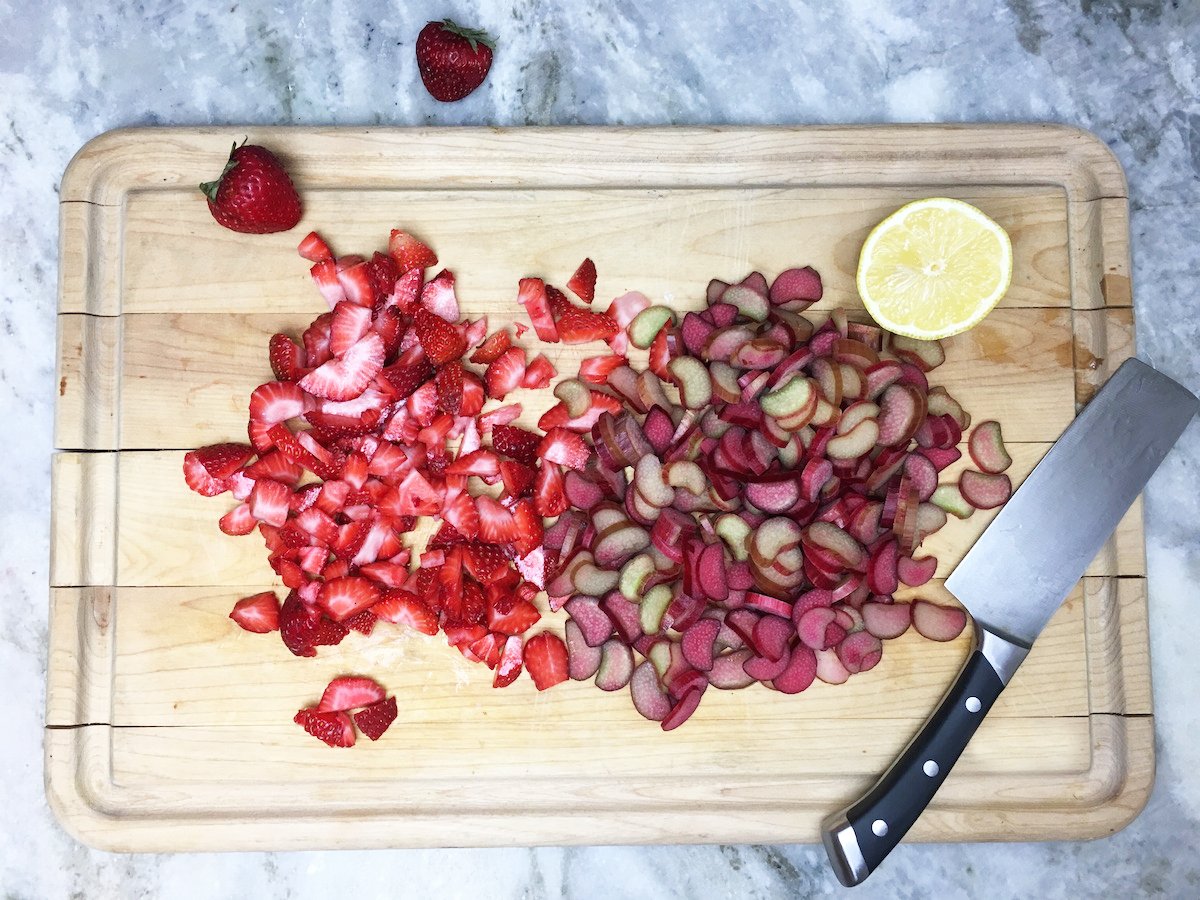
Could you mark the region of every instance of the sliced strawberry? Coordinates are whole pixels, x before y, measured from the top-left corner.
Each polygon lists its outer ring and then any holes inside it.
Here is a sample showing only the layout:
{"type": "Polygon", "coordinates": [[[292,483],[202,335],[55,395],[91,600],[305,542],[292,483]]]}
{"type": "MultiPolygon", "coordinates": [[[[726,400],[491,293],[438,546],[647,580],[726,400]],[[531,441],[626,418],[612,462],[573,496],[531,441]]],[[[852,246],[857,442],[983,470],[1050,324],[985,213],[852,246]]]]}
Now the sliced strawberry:
{"type": "Polygon", "coordinates": [[[254,480],[270,479],[287,484],[295,484],[303,473],[302,468],[287,458],[283,453],[273,450],[264,454],[254,463],[246,467],[243,471],[245,475],[254,480]]]}
{"type": "Polygon", "coordinates": [[[261,478],[256,481],[248,501],[250,513],[257,521],[278,527],[287,522],[289,489],[286,485],[271,479],[261,478]]]}
{"type": "Polygon", "coordinates": [[[512,571],[508,557],[502,549],[494,544],[472,541],[466,545],[464,564],[470,574],[482,584],[489,585],[501,579],[512,571]]]}
{"type": "Polygon", "coordinates": [[[379,410],[367,409],[358,417],[338,415],[315,410],[305,414],[305,419],[313,426],[313,430],[319,440],[327,443],[342,438],[359,436],[375,432],[380,418],[379,410]]]}
{"type": "Polygon", "coordinates": [[[333,621],[341,623],[361,610],[372,606],[381,599],[379,587],[368,579],[355,576],[345,576],[326,581],[320,592],[319,603],[326,609],[333,621]]]}
{"type": "Polygon", "coordinates": [[[571,303],[564,293],[555,286],[547,284],[546,289],[548,307],[552,317],[556,320],[566,312],[571,307],[571,303]]]}
{"type": "Polygon", "coordinates": [[[628,359],[622,355],[613,354],[605,356],[585,358],[580,363],[578,372],[581,379],[593,384],[606,384],[609,376],[615,369],[628,364],[628,359]]]}
{"type": "Polygon", "coordinates": [[[461,604],[461,611],[447,610],[448,614],[465,622],[480,623],[484,620],[487,608],[485,595],[482,587],[477,581],[464,580],[462,585],[461,604]]]}
{"type": "Polygon", "coordinates": [[[370,268],[368,263],[360,259],[352,265],[344,267],[339,266],[338,273],[338,279],[349,302],[364,307],[370,312],[373,308],[375,301],[375,292],[370,268]]]}
{"type": "Polygon", "coordinates": [[[416,268],[400,275],[391,296],[388,301],[405,315],[411,317],[418,305],[424,278],[422,269],[416,268]]]}
{"type": "Polygon", "coordinates": [[[333,259],[324,259],[315,263],[310,269],[310,273],[317,288],[328,304],[331,309],[338,303],[346,299],[345,293],[338,278],[337,266],[333,259]]]}
{"type": "Polygon", "coordinates": [[[347,711],[368,706],[385,698],[386,693],[382,686],[372,679],[360,676],[343,676],[332,679],[325,689],[317,707],[317,712],[347,711]]]}
{"type": "Polygon", "coordinates": [[[510,391],[520,387],[526,370],[526,356],[523,348],[513,347],[506,351],[498,358],[488,365],[485,376],[487,396],[500,400],[510,391]]]}
{"type": "Polygon", "coordinates": [[[532,466],[536,463],[538,452],[542,439],[538,435],[516,426],[498,424],[493,426],[491,435],[492,445],[495,451],[523,464],[532,466]]]}
{"type": "Polygon", "coordinates": [[[475,498],[475,503],[480,517],[479,536],[482,541],[493,543],[504,543],[513,539],[516,535],[516,524],[510,511],[495,500],[485,494],[475,498]]]}
{"type": "Polygon", "coordinates": [[[399,498],[399,515],[433,515],[441,509],[443,495],[415,469],[408,473],[396,488],[399,498]]]}
{"type": "Polygon", "coordinates": [[[482,379],[470,372],[464,372],[462,397],[458,413],[459,416],[477,416],[482,410],[486,397],[482,379]]]}
{"type": "Polygon", "coordinates": [[[607,341],[618,333],[619,327],[616,321],[607,314],[569,305],[557,321],[557,329],[563,343],[568,344],[575,344],[593,341],[607,341]]]}
{"type": "Polygon", "coordinates": [[[446,474],[455,475],[472,475],[482,477],[491,477],[499,474],[499,460],[495,453],[484,449],[480,449],[461,456],[446,468],[446,474]]]}
{"type": "Polygon", "coordinates": [[[301,512],[296,515],[294,522],[297,527],[309,535],[317,542],[328,547],[338,540],[339,526],[332,517],[320,509],[314,506],[301,512]]]}
{"type": "Polygon", "coordinates": [[[519,283],[518,302],[525,306],[535,331],[540,340],[550,343],[557,343],[561,339],[550,311],[545,282],[537,278],[522,278],[519,283]]]}
{"type": "Polygon", "coordinates": [[[401,400],[408,397],[431,378],[434,374],[434,370],[426,360],[422,359],[414,363],[408,364],[397,363],[381,370],[381,375],[386,381],[391,390],[393,400],[401,400]]]}
{"type": "Polygon", "coordinates": [[[355,742],[355,734],[350,717],[344,712],[320,712],[313,708],[306,708],[299,711],[294,718],[295,722],[303,727],[305,731],[332,747],[352,747],[355,742]]]}
{"type": "Polygon", "coordinates": [[[396,283],[401,274],[393,258],[389,255],[376,251],[367,265],[369,274],[376,298],[376,308],[378,308],[381,300],[386,301],[394,291],[396,283]]]}
{"type": "Polygon", "coordinates": [[[315,231],[303,238],[298,246],[298,252],[301,257],[313,262],[319,262],[333,259],[329,246],[315,231]]]}
{"type": "Polygon", "coordinates": [[[341,479],[351,486],[351,490],[357,490],[362,488],[368,476],[369,462],[364,454],[357,452],[350,453],[347,457],[341,473],[341,479]]]}
{"type": "Polygon", "coordinates": [[[458,322],[460,318],[460,308],[455,292],[455,275],[449,270],[443,270],[433,279],[424,285],[421,295],[421,305],[428,310],[446,321],[453,324],[458,322]]]}
{"type": "Polygon", "coordinates": [[[318,316],[302,334],[302,342],[304,346],[306,366],[315,367],[327,361],[331,356],[329,345],[332,323],[332,311],[318,316]]]}
{"type": "Polygon", "coordinates": [[[345,625],[352,630],[367,636],[371,636],[378,618],[370,609],[365,609],[346,620],[345,625]]]}
{"type": "Polygon", "coordinates": [[[522,380],[521,386],[527,389],[542,389],[548,387],[557,372],[553,365],[544,354],[540,354],[529,362],[522,380]]]}
{"type": "Polygon", "coordinates": [[[353,715],[353,720],[363,734],[373,741],[378,740],[388,728],[398,715],[397,703],[394,696],[380,701],[365,708],[353,715]]]}
{"type": "Polygon", "coordinates": [[[515,635],[507,638],[498,663],[496,667],[493,682],[493,688],[505,687],[513,683],[521,673],[523,660],[523,639],[515,635]]]}
{"type": "Polygon", "coordinates": [[[345,300],[336,306],[333,312],[330,337],[330,351],[335,356],[340,356],[350,349],[370,330],[372,323],[372,309],[345,300]]]}
{"type": "Polygon", "coordinates": [[[567,283],[567,287],[581,299],[590,304],[593,302],[595,294],[595,286],[597,275],[595,264],[590,258],[585,258],[567,283]]]}
{"type": "Polygon", "coordinates": [[[590,433],[593,426],[606,411],[616,416],[622,409],[621,402],[610,395],[597,391],[591,391],[592,404],[584,414],[573,419],[569,418],[565,403],[559,402],[552,407],[538,420],[538,427],[545,432],[558,426],[580,434],[590,433]]]}
{"type": "Polygon", "coordinates": [[[453,325],[423,307],[416,309],[414,317],[414,325],[417,337],[430,362],[435,365],[441,365],[453,359],[456,360],[462,357],[466,349],[465,339],[453,325]]]}
{"type": "Polygon", "coordinates": [[[311,398],[307,397],[304,390],[296,383],[273,381],[260,386],[252,392],[249,407],[249,413],[251,420],[271,425],[292,418],[298,417],[313,408],[311,398]]]}
{"type": "Polygon", "coordinates": [[[299,439],[284,423],[278,423],[270,427],[268,434],[273,444],[288,460],[297,465],[312,470],[320,468],[321,464],[299,439]]]}
{"type": "Polygon", "coordinates": [[[347,350],[340,359],[333,359],[323,364],[304,377],[299,384],[301,388],[313,395],[336,401],[349,400],[360,396],[382,369],[385,355],[383,342],[379,335],[373,332],[368,334],[347,350]]]}
{"type": "Polygon", "coordinates": [[[538,456],[545,460],[573,469],[584,469],[592,451],[578,434],[561,427],[551,429],[539,445],[538,456]]]}
{"type": "Polygon", "coordinates": [[[518,321],[513,323],[516,336],[519,340],[529,329],[530,327],[521,322],[518,321]]]}
{"type": "Polygon", "coordinates": [[[283,642],[292,653],[298,656],[311,657],[316,655],[316,646],[338,644],[348,631],[347,627],[326,618],[318,608],[307,606],[294,590],[286,598],[279,612],[279,626],[283,642]]]}
{"type": "Polygon", "coordinates": [[[559,515],[566,510],[568,506],[565,494],[562,473],[557,465],[549,461],[543,461],[538,471],[538,475],[534,487],[534,505],[537,513],[547,518],[559,515]]]}
{"type": "Polygon", "coordinates": [[[521,635],[540,620],[541,614],[533,603],[510,596],[502,598],[492,605],[487,614],[487,626],[492,631],[507,635],[521,635]]]}
{"type": "Polygon", "coordinates": [[[323,546],[308,546],[299,549],[298,563],[305,574],[312,576],[317,576],[321,575],[329,559],[329,550],[323,546]]]}
{"type": "Polygon", "coordinates": [[[670,330],[666,325],[656,335],[649,348],[648,365],[649,370],[663,380],[673,380],[667,367],[672,357],[669,340],[670,330]]]}
{"type": "Polygon", "coordinates": [[[474,503],[466,492],[458,494],[451,502],[447,503],[441,514],[444,519],[461,538],[473,538],[477,535],[480,522],[478,512],[474,503]]]}
{"type": "Polygon", "coordinates": [[[388,249],[390,255],[394,260],[402,275],[412,269],[420,269],[429,268],[437,264],[438,260],[436,254],[426,245],[415,237],[403,231],[397,230],[392,230],[390,237],[388,249]]]}
{"type": "Polygon", "coordinates": [[[492,362],[512,346],[509,333],[504,329],[491,334],[470,357],[470,362],[480,364],[488,364],[492,362]]]}
{"type": "Polygon", "coordinates": [[[185,454],[183,466],[185,481],[192,490],[205,496],[215,496],[230,488],[226,481],[230,477],[254,455],[254,448],[246,444],[232,443],[223,443],[203,447],[185,454]]]}
{"type": "Polygon", "coordinates": [[[525,641],[523,657],[525,666],[539,692],[567,680],[568,676],[568,659],[566,646],[559,637],[549,632],[542,632],[525,641]]]}
{"type": "Polygon", "coordinates": [[[488,316],[485,314],[479,318],[474,320],[467,320],[464,332],[464,337],[469,347],[474,347],[482,343],[487,333],[488,316]]]}
{"type": "Polygon", "coordinates": [[[392,623],[407,626],[423,634],[434,635],[438,630],[438,615],[414,595],[406,591],[391,588],[383,594],[383,599],[370,609],[379,618],[392,623]]]}
{"type": "Polygon", "coordinates": [[[448,620],[444,623],[443,630],[450,645],[460,649],[481,639],[488,634],[486,627],[476,623],[467,623],[448,620]]]}
{"type": "Polygon", "coordinates": [[[544,533],[544,525],[541,517],[536,513],[533,503],[527,499],[520,499],[513,507],[513,516],[516,526],[517,533],[513,541],[513,549],[518,555],[523,557],[532,552],[542,544],[544,533]]]}
{"type": "MultiPolygon", "coordinates": [[[[549,560],[544,547],[539,545],[532,552],[516,559],[517,570],[522,578],[527,579],[521,586],[530,588],[534,593],[544,589],[556,560],[549,560]]],[[[552,605],[551,609],[556,610],[560,607],[552,605]]],[[[524,599],[532,599],[530,596],[524,599]]]]}
{"type": "Polygon", "coordinates": [[[452,415],[458,415],[461,408],[464,392],[464,368],[459,360],[451,360],[438,370],[436,378],[436,387],[440,406],[446,412],[452,415]]]}
{"type": "Polygon", "coordinates": [[[278,630],[280,605],[276,594],[271,591],[266,591],[238,600],[229,616],[244,630],[256,633],[266,633],[278,630]]]}
{"type": "Polygon", "coordinates": [[[532,467],[513,460],[504,460],[499,463],[500,473],[506,493],[512,497],[519,497],[527,491],[534,483],[537,473],[532,467]]]}
{"type": "Polygon", "coordinates": [[[269,359],[273,374],[278,381],[296,382],[308,372],[304,365],[304,351],[289,337],[279,332],[271,336],[269,343],[269,359]]]}
{"type": "Polygon", "coordinates": [[[236,536],[249,534],[255,527],[257,523],[250,511],[249,504],[242,502],[219,519],[219,527],[223,533],[236,536]]]}
{"type": "Polygon", "coordinates": [[[469,659],[484,663],[490,669],[495,669],[501,658],[506,639],[503,635],[488,633],[483,637],[471,643],[465,647],[459,647],[460,651],[469,659]]]}

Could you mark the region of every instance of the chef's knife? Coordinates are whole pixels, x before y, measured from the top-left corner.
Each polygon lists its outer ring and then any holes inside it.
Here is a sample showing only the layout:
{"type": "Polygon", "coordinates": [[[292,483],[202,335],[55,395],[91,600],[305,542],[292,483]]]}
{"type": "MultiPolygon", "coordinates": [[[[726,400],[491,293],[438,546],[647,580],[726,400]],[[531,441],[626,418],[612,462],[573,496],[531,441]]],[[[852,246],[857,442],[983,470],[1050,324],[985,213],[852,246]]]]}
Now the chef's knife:
{"type": "Polygon", "coordinates": [[[894,763],[862,799],[824,821],[822,838],[836,875],[846,887],[862,883],[899,842],[933,798],[981,722],[1028,653],[1035,639],[1061,604],[1200,407],[1200,401],[1178,383],[1134,358],[1120,367],[1036,467],[947,579],[946,586],[970,612],[975,624],[975,642],[964,667],[931,716],[894,763]]]}

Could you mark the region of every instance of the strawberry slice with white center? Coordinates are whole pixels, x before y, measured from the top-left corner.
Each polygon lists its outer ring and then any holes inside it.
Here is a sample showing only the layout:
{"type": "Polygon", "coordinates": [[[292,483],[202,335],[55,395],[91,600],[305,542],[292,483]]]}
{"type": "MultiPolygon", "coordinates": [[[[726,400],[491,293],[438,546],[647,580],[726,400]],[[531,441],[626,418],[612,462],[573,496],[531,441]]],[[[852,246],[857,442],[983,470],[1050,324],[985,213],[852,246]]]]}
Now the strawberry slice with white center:
{"type": "Polygon", "coordinates": [[[622,403],[610,395],[594,390],[591,393],[591,405],[585,413],[573,419],[569,417],[565,403],[561,402],[550,408],[538,421],[538,427],[545,431],[558,427],[582,434],[590,433],[592,428],[605,412],[615,415],[622,411],[622,403]]]}
{"type": "Polygon", "coordinates": [[[341,356],[363,338],[372,326],[372,312],[370,308],[345,301],[337,305],[334,309],[330,335],[330,352],[335,356],[341,356]]]}
{"type": "Polygon", "coordinates": [[[561,427],[550,429],[536,451],[541,459],[573,469],[584,469],[592,452],[580,435],[561,427]]]}
{"type": "Polygon", "coordinates": [[[298,252],[301,257],[310,261],[315,262],[332,259],[332,254],[328,245],[320,235],[314,231],[303,238],[298,246],[298,252]]]}
{"type": "Polygon", "coordinates": [[[521,386],[526,369],[526,356],[523,348],[513,347],[506,351],[497,359],[488,365],[485,375],[486,387],[488,396],[497,399],[502,399],[509,392],[521,386]]]}
{"type": "Polygon", "coordinates": [[[341,358],[331,360],[323,364],[304,377],[299,384],[302,389],[313,395],[335,401],[346,401],[360,396],[382,369],[385,356],[383,342],[379,335],[373,332],[368,334],[347,350],[341,358]]]}
{"type": "Polygon", "coordinates": [[[396,718],[398,714],[397,703],[394,695],[369,706],[354,714],[353,719],[361,732],[373,741],[378,740],[396,718]]]}
{"type": "Polygon", "coordinates": [[[257,524],[251,512],[248,504],[243,502],[221,517],[219,524],[220,529],[223,533],[235,536],[246,535],[253,531],[257,524]]]}
{"type": "Polygon", "coordinates": [[[352,747],[355,742],[355,734],[350,716],[344,712],[319,712],[314,708],[306,708],[299,711],[294,718],[295,722],[303,727],[310,734],[332,747],[352,747]]]}
{"type": "Polygon", "coordinates": [[[542,389],[548,387],[557,372],[553,365],[544,354],[540,354],[529,362],[522,379],[521,386],[527,389],[542,389]]]}
{"type": "Polygon", "coordinates": [[[469,347],[474,347],[482,342],[487,333],[488,319],[486,314],[477,319],[468,321],[464,333],[464,337],[469,347]]]}
{"type": "Polygon", "coordinates": [[[372,679],[360,676],[343,676],[333,679],[327,686],[316,709],[320,712],[345,711],[366,707],[383,700],[387,694],[381,685],[372,679]]]}
{"type": "Polygon", "coordinates": [[[546,583],[546,563],[544,547],[538,546],[526,555],[518,557],[516,561],[517,570],[522,577],[537,590],[544,590],[546,583]]]}
{"type": "Polygon", "coordinates": [[[257,461],[243,469],[241,474],[252,480],[271,479],[281,483],[294,485],[299,479],[303,472],[302,467],[288,459],[284,454],[275,450],[263,454],[257,461]]]}
{"type": "Polygon", "coordinates": [[[549,461],[544,461],[538,470],[538,474],[534,486],[534,503],[536,512],[546,518],[560,515],[567,509],[568,505],[565,495],[564,484],[561,469],[555,464],[549,461]]]}
{"type": "Polygon", "coordinates": [[[380,588],[368,578],[347,575],[326,581],[321,590],[318,602],[326,609],[333,620],[340,623],[363,609],[371,607],[381,599],[380,588]]]}
{"type": "Polygon", "coordinates": [[[485,478],[498,475],[500,471],[500,460],[491,450],[479,449],[462,455],[445,469],[447,475],[472,475],[485,478]]]}
{"type": "Polygon", "coordinates": [[[251,420],[268,426],[301,416],[316,407],[312,399],[297,383],[273,381],[259,386],[252,392],[249,407],[249,413],[251,420]]]}
{"type": "Polygon", "coordinates": [[[338,278],[348,302],[363,306],[369,310],[373,307],[375,299],[375,291],[370,264],[365,261],[359,261],[352,265],[338,268],[338,278]]]}
{"type": "Polygon", "coordinates": [[[518,300],[526,309],[538,338],[546,343],[557,343],[560,339],[558,330],[550,310],[545,282],[538,278],[522,278],[519,283],[518,300]]]}
{"type": "Polygon", "coordinates": [[[229,616],[235,622],[244,630],[256,633],[267,633],[278,630],[280,605],[276,594],[270,590],[240,599],[234,606],[229,616]]]}
{"type": "Polygon", "coordinates": [[[371,608],[375,615],[379,618],[395,624],[403,625],[424,634],[433,635],[439,631],[438,615],[423,602],[410,592],[396,589],[391,589],[385,592],[383,599],[371,608]]]}
{"type": "Polygon", "coordinates": [[[455,275],[449,270],[442,270],[435,278],[425,284],[421,294],[421,305],[429,311],[450,323],[457,323],[460,317],[459,305],[455,292],[455,275]]]}
{"type": "Polygon", "coordinates": [[[584,359],[580,363],[578,372],[579,378],[593,384],[606,384],[611,373],[616,369],[628,364],[627,357],[615,353],[606,356],[592,357],[584,359]]]}
{"type": "Polygon", "coordinates": [[[337,266],[333,259],[325,259],[316,263],[311,267],[310,272],[314,282],[331,309],[338,303],[346,299],[346,294],[339,280],[337,266]]]}
{"type": "Polygon", "coordinates": [[[493,682],[493,688],[505,687],[514,682],[522,671],[524,640],[519,636],[513,635],[506,639],[500,660],[496,667],[493,682]]]}
{"type": "Polygon", "coordinates": [[[521,635],[540,620],[541,615],[534,603],[511,596],[506,596],[497,600],[488,610],[487,619],[488,628],[492,631],[507,635],[521,635]]]}
{"type": "Polygon", "coordinates": [[[568,679],[568,658],[566,646],[556,635],[548,632],[541,632],[525,642],[523,657],[525,666],[538,690],[543,691],[568,679]]]}
{"type": "Polygon", "coordinates": [[[250,514],[259,522],[278,527],[284,525],[288,518],[290,489],[286,485],[272,479],[261,478],[256,481],[248,501],[250,514]]]}
{"type": "Polygon", "coordinates": [[[183,465],[185,481],[192,490],[205,496],[215,496],[229,489],[228,479],[254,454],[254,448],[246,444],[230,443],[223,443],[203,447],[185,454],[183,465]]]}
{"type": "Polygon", "coordinates": [[[444,520],[449,523],[464,537],[472,540],[479,532],[480,518],[476,507],[470,496],[465,493],[461,493],[447,503],[441,514],[444,520]]]}
{"type": "Polygon", "coordinates": [[[511,512],[495,500],[487,495],[483,495],[475,498],[475,504],[480,517],[479,536],[482,541],[493,543],[506,543],[514,539],[517,533],[516,523],[511,512]]]}

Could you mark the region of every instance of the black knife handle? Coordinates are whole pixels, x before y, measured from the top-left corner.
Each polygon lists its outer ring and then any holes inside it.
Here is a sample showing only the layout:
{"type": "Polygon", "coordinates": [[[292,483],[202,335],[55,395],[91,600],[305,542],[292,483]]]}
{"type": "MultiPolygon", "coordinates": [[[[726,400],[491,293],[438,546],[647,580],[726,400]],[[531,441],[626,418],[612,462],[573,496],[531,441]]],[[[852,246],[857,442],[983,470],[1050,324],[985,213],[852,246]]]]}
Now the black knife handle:
{"type": "Polygon", "coordinates": [[[879,865],[913,825],[939,789],[1028,650],[977,627],[976,642],[962,670],[931,716],[889,769],[863,798],[824,822],[823,841],[839,880],[847,887],[860,883],[879,865]]]}

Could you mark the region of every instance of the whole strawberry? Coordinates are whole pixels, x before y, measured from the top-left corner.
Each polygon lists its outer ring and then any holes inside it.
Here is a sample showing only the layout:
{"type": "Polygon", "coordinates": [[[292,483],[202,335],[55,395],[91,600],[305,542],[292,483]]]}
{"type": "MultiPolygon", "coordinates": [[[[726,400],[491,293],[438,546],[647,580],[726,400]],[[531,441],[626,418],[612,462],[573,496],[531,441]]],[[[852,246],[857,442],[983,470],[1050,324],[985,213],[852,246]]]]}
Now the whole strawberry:
{"type": "Polygon", "coordinates": [[[302,214],[300,199],[288,175],[274,154],[262,146],[244,144],[234,145],[224,170],[216,181],[201,184],[200,189],[207,196],[210,212],[220,225],[237,232],[262,234],[289,230],[297,224],[302,214]]]}
{"type": "Polygon", "coordinates": [[[431,95],[439,101],[450,102],[464,98],[482,84],[492,65],[494,43],[486,31],[464,28],[447,19],[440,22],[429,22],[419,34],[416,45],[416,55],[422,81],[431,95]]]}

